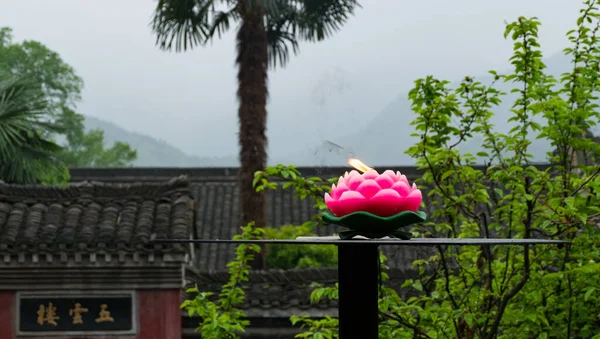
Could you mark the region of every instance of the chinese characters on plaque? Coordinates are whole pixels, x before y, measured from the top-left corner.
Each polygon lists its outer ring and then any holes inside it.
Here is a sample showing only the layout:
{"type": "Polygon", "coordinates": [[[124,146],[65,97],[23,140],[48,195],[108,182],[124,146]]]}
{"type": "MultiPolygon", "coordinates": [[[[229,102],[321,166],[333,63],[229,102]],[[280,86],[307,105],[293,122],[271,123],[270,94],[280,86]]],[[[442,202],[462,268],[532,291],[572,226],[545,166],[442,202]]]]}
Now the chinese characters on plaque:
{"type": "Polygon", "coordinates": [[[74,308],[70,309],[69,311],[69,315],[73,317],[73,324],[83,324],[82,312],[83,313],[87,313],[89,309],[81,307],[81,303],[76,303],[74,308]]]}
{"type": "Polygon", "coordinates": [[[24,332],[104,332],[127,331],[133,330],[133,299],[131,294],[124,295],[88,296],[77,297],[72,295],[52,297],[48,296],[22,296],[19,300],[19,331],[24,332]]]}

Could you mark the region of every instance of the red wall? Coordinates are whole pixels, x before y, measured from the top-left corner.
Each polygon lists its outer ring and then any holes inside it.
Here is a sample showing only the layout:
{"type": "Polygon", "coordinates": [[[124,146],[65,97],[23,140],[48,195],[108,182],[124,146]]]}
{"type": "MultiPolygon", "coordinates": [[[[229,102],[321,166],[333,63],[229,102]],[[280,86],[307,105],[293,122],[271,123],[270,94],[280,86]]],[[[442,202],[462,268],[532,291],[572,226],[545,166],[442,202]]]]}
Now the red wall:
{"type": "Polygon", "coordinates": [[[181,292],[178,288],[177,290],[172,290],[152,291],[150,290],[138,292],[139,304],[139,324],[138,339],[181,339],[181,313],[180,309],[181,299],[181,292]]]}
{"type": "MultiPolygon", "coordinates": [[[[173,290],[142,290],[138,291],[138,311],[139,327],[137,336],[109,336],[103,337],[93,336],[87,336],[67,337],[53,336],[52,339],[125,339],[181,339],[181,314],[180,312],[181,292],[178,288],[173,290]]],[[[14,334],[14,315],[16,311],[15,306],[16,300],[14,291],[0,291],[0,339],[18,339],[14,334]]],[[[46,337],[42,338],[28,336],[19,338],[35,339],[47,339],[46,337]]]]}
{"type": "Polygon", "coordinates": [[[15,292],[11,291],[0,291],[0,338],[3,339],[5,338],[10,339],[15,337],[13,335],[14,331],[13,331],[15,308],[15,292]]]}

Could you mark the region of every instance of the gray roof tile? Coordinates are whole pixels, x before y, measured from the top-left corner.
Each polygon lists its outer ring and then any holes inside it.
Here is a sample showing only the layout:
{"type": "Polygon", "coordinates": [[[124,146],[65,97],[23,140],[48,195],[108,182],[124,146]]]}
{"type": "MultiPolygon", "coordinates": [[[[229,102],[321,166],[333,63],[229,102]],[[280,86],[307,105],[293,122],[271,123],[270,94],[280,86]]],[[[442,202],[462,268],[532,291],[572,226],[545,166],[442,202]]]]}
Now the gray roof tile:
{"type": "MultiPolygon", "coordinates": [[[[192,228],[194,209],[193,198],[190,191],[189,181],[183,176],[168,181],[148,183],[117,183],[83,182],[64,187],[29,185],[16,185],[0,184],[0,251],[16,252],[20,251],[59,250],[73,250],[105,248],[107,250],[172,250],[174,246],[164,246],[157,248],[150,244],[151,239],[188,238],[192,228]]],[[[186,248],[180,245],[175,248],[186,248]]]]}

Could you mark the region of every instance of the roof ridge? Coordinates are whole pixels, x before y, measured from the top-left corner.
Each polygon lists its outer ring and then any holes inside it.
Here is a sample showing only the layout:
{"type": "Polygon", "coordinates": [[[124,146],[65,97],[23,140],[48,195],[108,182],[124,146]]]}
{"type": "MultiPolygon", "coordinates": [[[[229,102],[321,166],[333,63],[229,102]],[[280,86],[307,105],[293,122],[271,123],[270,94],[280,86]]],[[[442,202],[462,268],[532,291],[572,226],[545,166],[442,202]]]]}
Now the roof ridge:
{"type": "MultiPolygon", "coordinates": [[[[323,268],[283,269],[271,269],[263,271],[251,270],[249,273],[249,281],[252,283],[290,283],[320,281],[337,279],[337,268],[333,267],[321,267],[323,268]]],[[[228,270],[222,270],[206,272],[202,272],[195,268],[188,267],[186,270],[186,278],[197,283],[223,282],[229,280],[229,274],[228,270]]]]}
{"type": "Polygon", "coordinates": [[[71,183],[64,186],[31,184],[23,185],[0,182],[0,201],[11,201],[20,200],[23,198],[34,198],[38,200],[50,199],[56,201],[72,200],[83,197],[88,197],[93,199],[104,198],[124,198],[137,195],[145,197],[155,197],[168,195],[172,192],[176,191],[189,194],[190,190],[190,181],[186,175],[181,175],[165,181],[149,182],[131,182],[121,183],[98,181],[83,181],[71,183]]]}
{"type": "MultiPolygon", "coordinates": [[[[251,284],[270,284],[307,283],[316,282],[337,281],[338,277],[338,267],[319,267],[317,268],[285,269],[250,270],[248,279],[251,284]]],[[[203,272],[194,267],[187,266],[185,271],[187,281],[199,284],[216,283],[223,283],[229,280],[229,271],[225,269],[216,271],[203,272]]],[[[414,268],[391,268],[387,270],[389,277],[393,280],[405,278],[412,273],[416,272],[414,268]]]]}

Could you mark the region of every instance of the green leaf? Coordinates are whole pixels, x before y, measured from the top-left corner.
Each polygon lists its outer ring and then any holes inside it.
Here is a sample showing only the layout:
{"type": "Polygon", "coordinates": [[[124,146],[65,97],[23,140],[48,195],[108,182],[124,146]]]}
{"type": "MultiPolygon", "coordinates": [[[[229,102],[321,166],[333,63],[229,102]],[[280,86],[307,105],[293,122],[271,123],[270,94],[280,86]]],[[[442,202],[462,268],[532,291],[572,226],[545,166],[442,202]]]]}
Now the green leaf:
{"type": "Polygon", "coordinates": [[[584,301],[587,301],[592,294],[593,293],[597,290],[596,289],[595,287],[592,287],[588,289],[584,295],[584,301]]]}
{"type": "Polygon", "coordinates": [[[441,178],[441,180],[445,180],[449,177],[455,174],[456,172],[456,171],[452,169],[450,170],[446,170],[448,171],[444,172],[441,178]]]}
{"type": "Polygon", "coordinates": [[[252,187],[256,187],[258,182],[262,179],[262,174],[261,176],[258,172],[257,174],[255,174],[252,185],[254,186],[252,187]]]}

